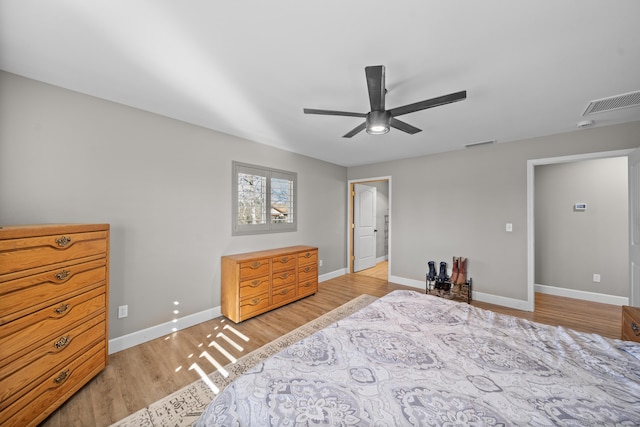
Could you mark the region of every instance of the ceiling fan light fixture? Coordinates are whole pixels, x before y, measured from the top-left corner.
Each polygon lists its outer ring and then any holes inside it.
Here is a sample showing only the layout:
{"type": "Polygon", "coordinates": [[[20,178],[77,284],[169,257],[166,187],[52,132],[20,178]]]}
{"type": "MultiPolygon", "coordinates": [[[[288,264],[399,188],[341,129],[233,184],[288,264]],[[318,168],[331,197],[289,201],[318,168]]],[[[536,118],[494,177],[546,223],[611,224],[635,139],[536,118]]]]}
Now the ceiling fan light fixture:
{"type": "Polygon", "coordinates": [[[374,135],[385,134],[389,132],[390,128],[389,126],[386,126],[382,124],[378,124],[376,125],[372,125],[366,128],[366,132],[374,135]]]}
{"type": "Polygon", "coordinates": [[[366,133],[374,135],[379,135],[388,133],[390,129],[390,124],[389,124],[391,116],[387,111],[371,111],[366,118],[366,133]]]}

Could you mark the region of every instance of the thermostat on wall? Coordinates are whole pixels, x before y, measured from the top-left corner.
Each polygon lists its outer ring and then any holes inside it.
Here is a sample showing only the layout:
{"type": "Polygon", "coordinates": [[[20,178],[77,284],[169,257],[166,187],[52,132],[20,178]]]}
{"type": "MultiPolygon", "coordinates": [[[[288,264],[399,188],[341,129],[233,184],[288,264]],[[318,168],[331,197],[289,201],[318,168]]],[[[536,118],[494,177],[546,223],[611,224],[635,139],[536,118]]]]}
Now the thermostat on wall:
{"type": "Polygon", "coordinates": [[[577,211],[585,211],[587,207],[586,203],[577,203],[574,205],[574,209],[577,211]]]}

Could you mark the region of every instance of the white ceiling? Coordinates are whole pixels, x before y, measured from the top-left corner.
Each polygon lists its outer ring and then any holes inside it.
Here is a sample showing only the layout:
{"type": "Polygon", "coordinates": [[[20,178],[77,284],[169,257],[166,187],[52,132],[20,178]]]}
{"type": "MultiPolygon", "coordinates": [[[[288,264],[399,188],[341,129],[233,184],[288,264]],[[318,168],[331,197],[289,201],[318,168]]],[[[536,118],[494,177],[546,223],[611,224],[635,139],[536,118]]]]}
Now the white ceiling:
{"type": "Polygon", "coordinates": [[[575,123],[591,118],[597,127],[640,120],[640,106],[582,117],[590,101],[640,90],[640,0],[413,0],[409,1],[349,0],[229,0],[0,0],[0,69],[27,77],[344,166],[353,166],[460,149],[469,144],[491,140],[499,143],[578,130],[575,123]],[[360,118],[302,114],[303,107],[367,113],[369,106],[364,67],[368,65],[386,65],[387,109],[466,89],[467,100],[405,115],[400,119],[424,131],[412,136],[394,129],[386,135],[373,136],[363,132],[348,140],[341,136],[362,122],[360,118]]]}

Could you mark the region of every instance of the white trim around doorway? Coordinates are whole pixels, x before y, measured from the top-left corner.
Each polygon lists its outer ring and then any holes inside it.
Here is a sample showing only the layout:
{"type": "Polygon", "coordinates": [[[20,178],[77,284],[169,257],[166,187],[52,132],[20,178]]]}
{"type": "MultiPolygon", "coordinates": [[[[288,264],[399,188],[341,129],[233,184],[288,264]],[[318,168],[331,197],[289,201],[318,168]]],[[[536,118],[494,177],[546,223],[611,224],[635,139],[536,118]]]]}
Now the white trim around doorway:
{"type": "Polygon", "coordinates": [[[628,156],[634,149],[619,150],[589,153],[547,158],[527,160],[527,286],[527,293],[526,310],[534,312],[536,287],[535,280],[535,191],[534,186],[535,172],[535,166],[544,165],[565,163],[578,161],[628,156]]]}
{"type": "Polygon", "coordinates": [[[352,251],[352,222],[351,213],[353,208],[352,204],[353,198],[351,194],[351,189],[354,184],[364,184],[368,182],[376,182],[384,181],[388,182],[389,221],[388,236],[388,250],[387,254],[388,264],[387,276],[391,278],[392,253],[392,186],[392,176],[382,176],[378,177],[367,178],[348,180],[347,185],[347,210],[346,214],[347,218],[347,251],[346,270],[347,274],[352,272],[352,263],[351,258],[353,254],[352,251]]]}

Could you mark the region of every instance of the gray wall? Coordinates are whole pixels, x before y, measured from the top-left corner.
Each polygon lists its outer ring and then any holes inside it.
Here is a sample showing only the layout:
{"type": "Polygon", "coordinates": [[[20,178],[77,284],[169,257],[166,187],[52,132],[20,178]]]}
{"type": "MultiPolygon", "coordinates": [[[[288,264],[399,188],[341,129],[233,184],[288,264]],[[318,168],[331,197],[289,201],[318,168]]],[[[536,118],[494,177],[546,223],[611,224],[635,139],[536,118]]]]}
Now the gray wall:
{"type": "Polygon", "coordinates": [[[220,306],[220,257],[226,254],[299,244],[317,245],[324,264],[319,274],[343,269],[346,256],[346,168],[247,141],[132,108],[40,83],[0,71],[0,225],[56,222],[111,223],[110,339],[173,320],[174,301],[179,301],[180,317],[220,306]],[[231,236],[231,160],[298,172],[298,232],[251,236],[231,236]],[[117,305],[129,304],[129,318],[117,319],[117,305]],[[327,214],[327,206],[336,210],[336,215],[327,214]]]}
{"type": "MultiPolygon", "coordinates": [[[[320,275],[346,268],[347,180],[392,176],[391,275],[422,282],[428,260],[451,262],[452,256],[467,256],[476,291],[525,301],[527,289],[526,188],[526,160],[636,147],[640,145],[640,122],[592,129],[505,144],[501,144],[347,169],[81,94],[0,72],[0,224],[59,222],[104,222],[112,224],[110,339],[172,320],[173,301],[180,301],[180,317],[219,306],[220,255],[297,244],[318,245],[324,263],[320,275]],[[299,222],[297,233],[231,237],[231,160],[298,172],[299,222]],[[121,304],[129,304],[129,318],[117,320],[115,312],[121,304]],[[506,221],[514,224],[513,233],[503,231],[506,221]],[[337,214],[327,214],[328,206],[337,214]]],[[[590,265],[584,265],[584,274],[594,274],[590,265]]]]}
{"type": "Polygon", "coordinates": [[[536,259],[535,284],[625,297],[629,297],[628,230],[628,168],[627,157],[620,157],[535,166],[535,231],[536,259]],[[579,202],[587,202],[587,209],[583,211],[574,211],[574,205],[579,202]],[[602,275],[600,284],[593,282],[593,273],[602,275]]]}
{"type": "MultiPolygon", "coordinates": [[[[390,259],[392,276],[423,281],[428,260],[451,262],[453,256],[469,257],[468,273],[474,280],[474,291],[524,301],[527,297],[527,160],[638,147],[640,143],[640,121],[616,126],[602,127],[510,143],[488,145],[429,156],[349,168],[347,178],[353,180],[381,176],[392,176],[391,237],[390,259]],[[513,233],[504,232],[506,222],[513,223],[513,233]]],[[[583,269],[589,274],[593,273],[591,266],[584,264],[583,269]]]]}

